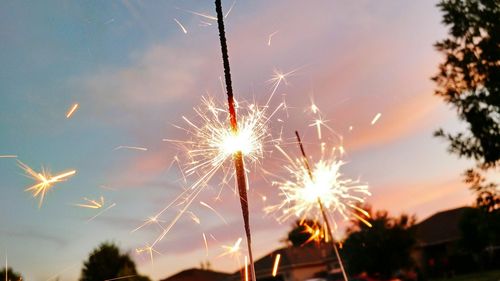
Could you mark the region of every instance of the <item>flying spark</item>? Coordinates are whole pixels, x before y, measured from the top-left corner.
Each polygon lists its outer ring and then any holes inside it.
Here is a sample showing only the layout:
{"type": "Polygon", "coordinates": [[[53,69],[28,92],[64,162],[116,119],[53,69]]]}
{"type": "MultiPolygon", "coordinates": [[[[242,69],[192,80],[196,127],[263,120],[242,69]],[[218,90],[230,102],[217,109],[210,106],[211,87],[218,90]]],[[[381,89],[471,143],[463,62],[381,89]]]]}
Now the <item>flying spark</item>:
{"type": "Polygon", "coordinates": [[[272,33],[268,36],[268,40],[267,45],[270,46],[271,46],[271,41],[273,36],[279,32],[280,31],[276,31],[272,33]]]}
{"type": "Polygon", "coordinates": [[[84,197],[83,200],[86,203],[73,204],[76,206],[84,208],[97,209],[99,209],[103,207],[104,203],[104,197],[102,196],[98,199],[89,199],[84,197]]]}
{"type": "Polygon", "coordinates": [[[93,220],[98,217],[112,208],[116,206],[116,203],[112,203],[112,204],[98,213],[94,216],[88,219],[87,222],[87,223],[93,220]]]}
{"type": "Polygon", "coordinates": [[[0,155],[0,158],[16,158],[19,156],[15,155],[0,155]]]}
{"type": "Polygon", "coordinates": [[[68,111],[66,115],[67,120],[69,118],[70,118],[79,106],[79,105],[80,104],[76,103],[74,104],[73,104],[71,108],[68,111]]]}
{"type": "Polygon", "coordinates": [[[178,20],[174,18],[174,20],[181,29],[184,34],[187,34],[187,30],[186,29],[178,20]]]}
{"type": "Polygon", "coordinates": [[[137,248],[136,251],[137,254],[147,253],[149,256],[152,264],[154,264],[154,255],[155,253],[160,255],[162,254],[153,248],[155,246],[151,246],[147,244],[145,246],[141,248],[137,248]]]}
{"type": "Polygon", "coordinates": [[[377,113],[374,117],[371,122],[371,125],[373,125],[378,121],[382,114],[381,113],[377,113]]]}
{"type": "Polygon", "coordinates": [[[46,194],[56,183],[64,181],[69,177],[76,174],[76,170],[73,170],[59,174],[53,177],[48,171],[43,168],[41,172],[37,172],[21,161],[17,160],[19,167],[24,170],[26,174],[37,182],[37,183],[25,189],[25,191],[32,192],[33,198],[39,197],[39,208],[42,204],[46,194]]]}
{"type": "Polygon", "coordinates": [[[113,150],[127,149],[134,150],[145,151],[149,150],[147,148],[134,146],[125,146],[122,145],[115,147],[113,150]]]}
{"type": "Polygon", "coordinates": [[[208,244],[205,233],[202,233],[203,238],[205,247],[206,255],[208,258],[208,244]]]}
{"type": "Polygon", "coordinates": [[[280,261],[281,255],[282,254],[277,254],[275,258],[274,264],[273,265],[272,276],[275,277],[276,277],[280,261]]]}

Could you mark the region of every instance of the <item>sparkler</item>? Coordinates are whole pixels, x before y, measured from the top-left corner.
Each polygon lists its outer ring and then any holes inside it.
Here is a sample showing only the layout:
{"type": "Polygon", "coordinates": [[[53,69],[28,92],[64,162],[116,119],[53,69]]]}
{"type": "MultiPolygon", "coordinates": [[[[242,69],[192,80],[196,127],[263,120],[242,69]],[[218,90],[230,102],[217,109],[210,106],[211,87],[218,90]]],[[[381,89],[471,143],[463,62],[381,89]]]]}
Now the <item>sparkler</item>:
{"type": "Polygon", "coordinates": [[[0,158],[16,158],[19,156],[15,155],[0,155],[0,158]]]}
{"type": "MultiPolygon", "coordinates": [[[[321,217],[324,222],[340,265],[345,280],[347,281],[347,276],[335,242],[333,238],[333,231],[326,211],[339,213],[344,219],[348,219],[350,215],[363,219],[362,221],[368,223],[368,222],[356,213],[358,212],[368,217],[368,213],[355,205],[363,203],[364,198],[369,195],[368,187],[350,179],[343,179],[340,169],[344,163],[335,157],[336,153],[342,153],[343,150],[334,148],[327,155],[324,143],[321,146],[321,159],[312,166],[310,165],[298,132],[295,132],[301,153],[301,158],[293,160],[281,147],[277,146],[277,149],[288,159],[290,164],[284,167],[292,174],[295,181],[286,180],[282,182],[275,183],[280,187],[281,195],[286,198],[282,203],[274,206],[266,207],[265,212],[273,212],[281,210],[283,214],[277,219],[284,220],[292,216],[300,217],[304,220],[306,216],[314,216],[316,221],[321,217]]],[[[316,226],[310,229],[313,240],[320,239],[321,233],[316,226]]]]}
{"type": "MultiPolygon", "coordinates": [[[[249,221],[249,211],[247,193],[247,180],[244,166],[243,155],[244,149],[240,149],[233,151],[233,156],[235,167],[236,180],[240,198],[240,203],[243,217],[247,243],[248,253],[250,262],[251,280],[256,281],[256,279],[251,242],[251,235],[249,221]]],[[[216,11],[223,62],[224,69],[230,119],[231,130],[234,135],[238,135],[238,126],[232,88],[229,59],[228,56],[227,44],[225,36],[223,16],[221,0],[215,0],[216,11]]]]}
{"type": "Polygon", "coordinates": [[[37,172],[35,171],[27,165],[22,162],[17,160],[19,167],[24,170],[27,175],[39,183],[37,183],[25,189],[25,191],[32,192],[34,198],[38,197],[40,198],[39,205],[40,208],[42,204],[46,194],[56,183],[64,181],[69,177],[76,174],[76,170],[73,170],[66,172],[53,176],[46,170],[42,166],[42,172],[37,172]]]}

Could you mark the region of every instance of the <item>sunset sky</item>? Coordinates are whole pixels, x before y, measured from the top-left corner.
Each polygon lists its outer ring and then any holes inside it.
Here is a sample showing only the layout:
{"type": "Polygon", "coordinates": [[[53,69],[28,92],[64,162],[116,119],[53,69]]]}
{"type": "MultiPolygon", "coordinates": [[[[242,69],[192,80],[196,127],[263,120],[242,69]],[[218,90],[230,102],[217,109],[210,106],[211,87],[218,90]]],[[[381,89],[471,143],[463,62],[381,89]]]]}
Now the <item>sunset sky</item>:
{"type": "MultiPolygon", "coordinates": [[[[181,116],[194,116],[193,107],[199,106],[202,95],[210,95],[224,102],[219,78],[223,73],[215,21],[195,14],[215,15],[213,1],[4,1],[0,15],[0,155],[13,154],[37,171],[43,166],[55,173],[74,168],[78,173],[52,190],[39,210],[37,200],[23,190],[32,183],[12,158],[0,158],[0,262],[7,256],[9,265],[24,275],[26,280],[45,280],[57,276],[63,281],[76,279],[89,252],[101,242],[114,241],[125,251],[130,251],[141,272],[157,280],[209,260],[214,269],[231,272],[237,269],[237,261],[228,257],[218,257],[223,250],[220,246],[231,244],[244,235],[238,199],[229,186],[222,191],[222,202],[213,200],[219,191],[216,181],[200,197],[224,216],[227,224],[197,201],[189,210],[200,218],[201,224],[195,224],[189,215],[184,216],[160,244],[153,265],[146,256],[137,256],[134,249],[154,240],[159,231],[153,227],[130,233],[136,227],[172,200],[186,187],[177,168],[171,165],[173,157],[183,153],[162,138],[186,138],[174,125],[184,124],[181,116]],[[85,197],[95,198],[101,195],[116,206],[90,222],[97,211],[75,207],[85,197]],[[81,105],[70,119],[66,119],[66,112],[75,102],[81,105]],[[208,240],[210,254],[206,256],[202,233],[213,234],[208,240]],[[122,145],[145,147],[147,151],[114,149],[122,145]],[[186,35],[174,20],[178,20],[187,30],[186,35]]],[[[342,135],[347,152],[343,174],[369,184],[372,195],[367,201],[377,209],[385,209],[396,215],[405,212],[423,219],[438,211],[472,203],[473,197],[460,180],[461,172],[474,164],[446,153],[446,142],[431,135],[439,126],[453,132],[462,128],[455,115],[433,92],[435,86],[431,80],[442,57],[433,49],[433,43],[447,35],[434,1],[368,1],[322,1],[236,1],[225,21],[236,98],[266,102],[273,87],[269,82],[274,70],[295,71],[279,89],[271,103],[274,107],[284,99],[289,107],[288,114],[280,113],[284,122],[270,121],[273,132],[282,130],[284,139],[293,139],[295,129],[300,130],[310,153],[315,154],[316,131],[311,125],[314,116],[305,112],[312,100],[318,105],[329,126],[342,135]],[[371,121],[378,112],[381,118],[372,126],[371,121]]],[[[265,215],[262,208],[278,202],[278,190],[262,176],[259,168],[249,167],[251,187],[249,193],[255,252],[257,258],[279,247],[292,221],[278,224],[273,216],[265,215]]],[[[270,148],[260,166],[279,175],[280,158],[270,148]]],[[[178,212],[174,207],[164,217],[168,221],[178,212]]],[[[227,11],[234,1],[226,0],[222,2],[227,11]]]]}

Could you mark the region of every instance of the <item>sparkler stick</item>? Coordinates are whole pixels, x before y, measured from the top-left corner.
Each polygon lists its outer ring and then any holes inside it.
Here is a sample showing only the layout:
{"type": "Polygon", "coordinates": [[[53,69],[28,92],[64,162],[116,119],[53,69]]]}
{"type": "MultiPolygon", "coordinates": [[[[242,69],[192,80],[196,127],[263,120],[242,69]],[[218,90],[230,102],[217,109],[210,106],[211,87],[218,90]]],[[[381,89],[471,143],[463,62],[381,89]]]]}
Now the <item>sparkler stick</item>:
{"type": "MultiPolygon", "coordinates": [[[[240,203],[243,217],[247,243],[248,252],[251,277],[251,281],[256,281],[256,279],[251,243],[251,235],[249,221],[249,211],[247,193],[247,180],[245,172],[243,157],[241,150],[234,153],[233,156],[235,167],[236,178],[240,199],[240,203]]],[[[221,0],[215,0],[218,26],[223,62],[228,102],[231,129],[235,135],[238,131],[238,128],[234,101],[229,62],[227,45],[224,27],[224,15],[222,11],[222,7],[221,0]]]]}
{"type": "MultiPolygon", "coordinates": [[[[318,197],[317,200],[323,219],[326,225],[327,231],[331,238],[332,244],[342,272],[345,281],[348,281],[348,279],[342,260],[338,251],[331,226],[327,215],[324,208],[321,198],[318,197]]],[[[295,132],[302,156],[304,165],[312,182],[314,181],[312,171],[301,140],[298,131],[295,132]]]]}

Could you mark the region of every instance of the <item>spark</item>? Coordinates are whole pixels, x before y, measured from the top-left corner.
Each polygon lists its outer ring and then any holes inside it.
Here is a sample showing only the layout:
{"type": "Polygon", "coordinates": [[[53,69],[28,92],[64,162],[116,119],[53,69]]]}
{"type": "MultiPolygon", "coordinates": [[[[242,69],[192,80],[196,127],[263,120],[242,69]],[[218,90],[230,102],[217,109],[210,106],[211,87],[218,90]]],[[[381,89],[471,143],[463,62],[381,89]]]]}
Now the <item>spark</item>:
{"type": "Polygon", "coordinates": [[[115,19],[113,18],[109,19],[108,21],[104,22],[104,26],[105,25],[109,24],[115,21],[115,19]]]}
{"type": "Polygon", "coordinates": [[[73,204],[76,206],[84,208],[97,209],[99,209],[103,207],[104,203],[104,197],[102,196],[98,199],[89,199],[85,197],[84,196],[83,201],[85,201],[85,203],[73,204]]]}
{"type": "Polygon", "coordinates": [[[143,151],[147,151],[148,149],[143,147],[131,146],[125,146],[121,145],[116,147],[112,150],[116,151],[114,150],[127,149],[143,151]]]}
{"type": "Polygon", "coordinates": [[[161,228],[162,230],[163,228],[164,227],[160,224],[164,222],[164,221],[159,220],[157,215],[152,217],[150,217],[144,221],[145,222],[138,227],[132,230],[131,233],[135,232],[140,229],[150,224],[155,224],[161,228]]]}
{"type": "Polygon", "coordinates": [[[116,203],[112,203],[112,204],[98,213],[94,216],[87,220],[87,223],[93,220],[99,216],[106,212],[110,209],[116,206],[116,203]]]}
{"type": "Polygon", "coordinates": [[[200,224],[201,221],[200,221],[199,217],[194,214],[193,212],[189,211],[188,212],[191,216],[191,218],[195,223],[200,224]]]}
{"type": "Polygon", "coordinates": [[[217,257],[222,257],[228,255],[229,255],[232,257],[236,257],[240,255],[241,254],[241,250],[240,246],[242,241],[242,238],[241,237],[237,239],[237,240],[232,246],[224,245],[222,247],[225,251],[220,255],[217,257]]]}
{"type": "Polygon", "coordinates": [[[312,225],[307,224],[307,222],[304,222],[300,224],[300,225],[304,227],[304,233],[305,233],[309,234],[309,238],[303,243],[306,244],[312,242],[319,244],[323,241],[328,242],[329,238],[328,236],[328,232],[325,226],[323,226],[316,221],[315,222],[314,220],[312,225]]]}
{"type": "Polygon", "coordinates": [[[59,272],[48,278],[46,281],[55,280],[53,279],[58,279],[58,276],[59,278],[61,274],[66,272],[71,269],[77,266],[79,264],[74,264],[72,265],[71,265],[59,272]]]}
{"type": "Polygon", "coordinates": [[[271,93],[270,98],[273,96],[281,83],[282,81],[286,86],[288,83],[286,79],[286,78],[292,75],[300,69],[297,69],[299,68],[295,69],[286,73],[284,73],[279,70],[275,69],[272,77],[267,81],[269,82],[273,85],[272,87],[273,89],[271,93]]]}
{"type": "Polygon", "coordinates": [[[281,256],[281,254],[277,254],[275,258],[275,259],[272,272],[272,276],[275,277],[277,273],[278,269],[281,256]]]}
{"type": "Polygon", "coordinates": [[[111,281],[124,279],[134,277],[138,275],[128,275],[126,276],[119,277],[103,280],[104,281],[111,281]]]}
{"type": "Polygon", "coordinates": [[[352,131],[353,130],[353,126],[349,126],[349,131],[352,131]]]}
{"type": "Polygon", "coordinates": [[[174,20],[181,29],[184,34],[187,34],[187,30],[186,29],[178,20],[174,18],[174,20]]]}
{"type": "Polygon", "coordinates": [[[248,267],[248,258],[246,255],[244,258],[244,269],[245,281],[248,281],[249,280],[248,267]]]}
{"type": "Polygon", "coordinates": [[[217,18],[211,15],[201,13],[189,10],[181,9],[182,10],[188,13],[190,13],[194,15],[195,15],[211,20],[217,21],[217,18]]]}
{"type": "Polygon", "coordinates": [[[203,206],[209,209],[215,213],[227,226],[228,223],[227,222],[222,215],[218,212],[212,207],[206,203],[202,201],[198,202],[203,206]]]}
{"type": "Polygon", "coordinates": [[[202,233],[203,238],[205,247],[206,255],[208,258],[208,244],[205,233],[202,233]]]}
{"type": "Polygon", "coordinates": [[[147,244],[145,246],[141,248],[137,248],[136,251],[137,254],[141,254],[145,252],[148,253],[149,256],[152,264],[154,264],[154,255],[155,253],[161,255],[161,253],[154,249],[154,245],[150,246],[151,245],[147,244]]]}
{"type": "Polygon", "coordinates": [[[226,19],[229,15],[234,7],[236,3],[236,0],[235,0],[230,7],[226,13],[224,17],[226,19]]]}
{"type": "Polygon", "coordinates": [[[16,158],[19,156],[15,155],[0,155],[0,158],[16,158]]]}
{"type": "Polygon", "coordinates": [[[381,113],[377,113],[374,117],[371,122],[371,125],[373,125],[378,121],[382,114],[381,113]]]}
{"type": "Polygon", "coordinates": [[[37,183],[25,189],[25,191],[31,191],[34,198],[38,197],[40,198],[39,205],[40,208],[42,204],[46,194],[56,183],[64,181],[69,177],[76,174],[76,170],[73,170],[59,174],[53,177],[48,171],[43,168],[41,172],[37,172],[21,161],[17,160],[19,167],[24,170],[26,174],[37,182],[37,183]]]}
{"type": "Polygon", "coordinates": [[[69,119],[73,114],[79,106],[79,105],[80,104],[76,103],[74,104],[73,104],[71,108],[68,111],[66,115],[66,118],[69,119]]]}
{"type": "Polygon", "coordinates": [[[271,41],[273,36],[279,32],[280,31],[276,31],[272,33],[268,36],[268,41],[267,45],[270,46],[271,46],[271,41]]]}

